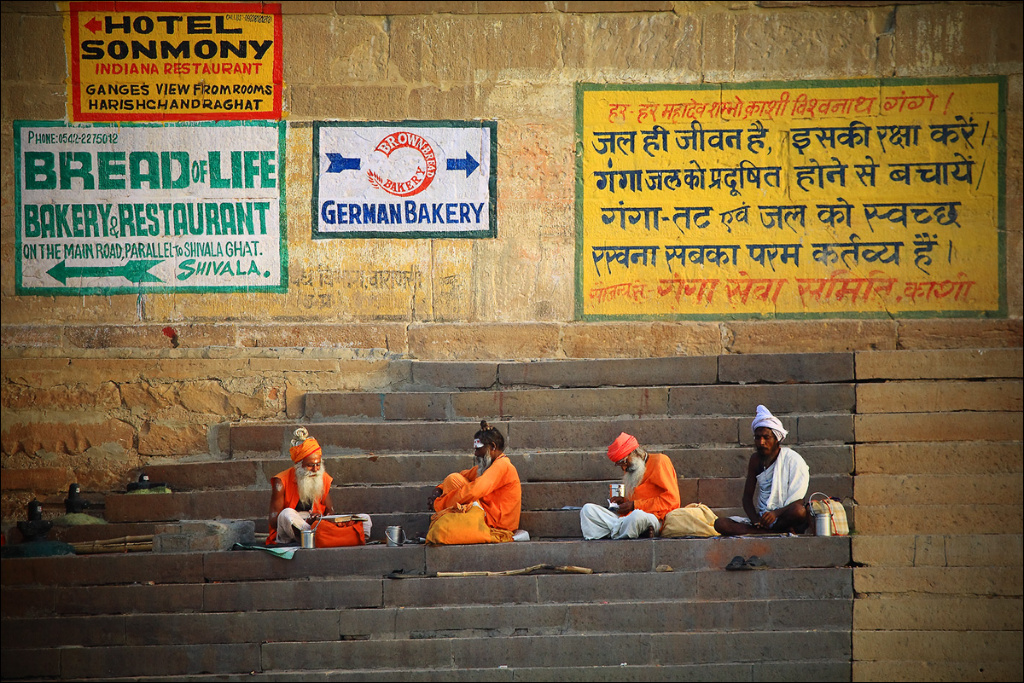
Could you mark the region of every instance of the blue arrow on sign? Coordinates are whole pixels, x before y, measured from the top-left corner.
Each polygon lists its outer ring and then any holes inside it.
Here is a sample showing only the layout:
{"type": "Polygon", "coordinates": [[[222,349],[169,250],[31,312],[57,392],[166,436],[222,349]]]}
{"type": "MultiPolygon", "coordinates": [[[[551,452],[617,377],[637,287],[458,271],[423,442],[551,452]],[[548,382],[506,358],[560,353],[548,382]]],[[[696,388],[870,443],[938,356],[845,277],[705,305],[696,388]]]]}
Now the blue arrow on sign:
{"type": "Polygon", "coordinates": [[[465,170],[467,179],[479,166],[479,163],[467,151],[465,159],[447,159],[447,171],[454,171],[465,170]]]}
{"type": "Polygon", "coordinates": [[[358,158],[347,158],[338,153],[328,153],[326,155],[330,163],[326,171],[328,173],[338,173],[345,170],[359,170],[361,166],[361,160],[358,158]]]}

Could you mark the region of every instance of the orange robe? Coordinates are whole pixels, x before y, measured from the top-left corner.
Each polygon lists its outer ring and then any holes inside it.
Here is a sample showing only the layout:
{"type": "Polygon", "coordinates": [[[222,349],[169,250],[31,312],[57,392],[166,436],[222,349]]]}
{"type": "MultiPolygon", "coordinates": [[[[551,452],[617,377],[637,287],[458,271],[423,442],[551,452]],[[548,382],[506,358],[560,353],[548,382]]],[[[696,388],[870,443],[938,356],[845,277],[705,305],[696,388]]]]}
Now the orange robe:
{"type": "Polygon", "coordinates": [[[486,524],[490,527],[515,532],[519,526],[521,507],[521,485],[518,473],[506,455],[503,454],[494,460],[482,476],[477,477],[477,466],[448,476],[442,484],[442,495],[435,500],[434,507],[437,512],[458,504],[469,504],[478,500],[486,515],[486,524]]]}
{"type": "Polygon", "coordinates": [[[650,453],[647,460],[644,477],[628,498],[633,504],[635,509],[640,509],[657,517],[659,521],[664,522],[665,515],[669,512],[680,507],[680,496],[678,486],[678,479],[670,458],[664,454],[656,453],[650,453]]]}
{"type": "MultiPolygon", "coordinates": [[[[281,480],[284,486],[284,507],[296,509],[300,502],[296,474],[293,467],[288,469],[273,476],[281,480]]],[[[323,502],[333,480],[325,471],[323,475],[324,487],[323,493],[314,500],[310,513],[322,515],[327,511],[323,502]]],[[[271,526],[266,544],[271,545],[276,541],[277,535],[276,526],[271,526]]]]}

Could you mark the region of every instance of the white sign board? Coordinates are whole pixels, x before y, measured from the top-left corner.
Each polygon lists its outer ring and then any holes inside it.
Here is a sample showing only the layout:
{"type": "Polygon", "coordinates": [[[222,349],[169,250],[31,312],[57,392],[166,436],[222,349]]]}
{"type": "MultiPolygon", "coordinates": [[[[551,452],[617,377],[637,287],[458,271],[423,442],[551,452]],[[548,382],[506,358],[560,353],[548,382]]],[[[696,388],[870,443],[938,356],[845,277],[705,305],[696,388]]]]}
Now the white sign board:
{"type": "Polygon", "coordinates": [[[61,122],[15,121],[16,293],[44,295],[114,294],[148,292],[287,291],[287,253],[284,209],[285,124],[270,121],[173,124],[70,125],[61,122]]]}
{"type": "Polygon", "coordinates": [[[412,121],[408,122],[314,122],[314,179],[312,215],[313,238],[369,238],[373,237],[416,238],[494,237],[496,233],[496,121],[412,121]]]}

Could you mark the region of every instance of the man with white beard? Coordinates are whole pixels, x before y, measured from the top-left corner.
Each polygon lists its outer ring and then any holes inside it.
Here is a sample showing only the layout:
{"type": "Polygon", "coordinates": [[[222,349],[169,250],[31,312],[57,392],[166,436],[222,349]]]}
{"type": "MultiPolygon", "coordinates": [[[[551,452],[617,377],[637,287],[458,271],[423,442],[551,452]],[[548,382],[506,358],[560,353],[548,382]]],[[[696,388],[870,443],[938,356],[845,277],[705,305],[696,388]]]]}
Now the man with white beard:
{"type": "Polygon", "coordinates": [[[638,538],[642,536],[654,536],[659,533],[666,514],[680,506],[680,498],[677,476],[670,459],[665,454],[651,453],[640,447],[636,438],[623,432],[608,448],[608,458],[622,469],[626,496],[610,498],[610,504],[615,506],[614,511],[590,502],[582,507],[580,515],[582,534],[587,541],[609,537],[616,539],[638,538]]]}
{"type": "MultiPolygon", "coordinates": [[[[289,453],[294,464],[292,468],[279,473],[271,478],[272,494],[268,519],[269,529],[267,544],[294,542],[302,532],[311,528],[310,522],[314,522],[324,515],[334,515],[334,506],[330,497],[330,488],[333,478],[324,470],[322,462],[322,450],[317,440],[309,436],[305,427],[299,427],[294,433],[289,453]]],[[[370,537],[371,523],[369,515],[352,515],[363,522],[364,541],[370,537]]]]}

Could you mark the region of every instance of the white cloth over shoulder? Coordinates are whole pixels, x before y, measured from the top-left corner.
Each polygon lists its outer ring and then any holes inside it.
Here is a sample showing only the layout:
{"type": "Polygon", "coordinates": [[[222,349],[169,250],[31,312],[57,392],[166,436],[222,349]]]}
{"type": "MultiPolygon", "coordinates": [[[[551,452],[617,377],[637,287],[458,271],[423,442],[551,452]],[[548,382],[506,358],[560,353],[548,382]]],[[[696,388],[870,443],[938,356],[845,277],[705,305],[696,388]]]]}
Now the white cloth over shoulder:
{"type": "Polygon", "coordinates": [[[787,447],[781,447],[780,452],[774,464],[774,474],[771,484],[771,489],[765,509],[758,509],[760,515],[769,510],[776,510],[804,497],[809,487],[809,468],[800,454],[787,447]]]}
{"type": "MultiPolygon", "coordinates": [[[[809,468],[800,454],[787,447],[781,447],[779,455],[774,463],[758,477],[758,489],[766,485],[770,488],[767,496],[760,495],[760,490],[756,492],[755,503],[759,515],[771,510],[776,510],[805,497],[809,486],[809,468]],[[771,476],[771,482],[765,482],[763,478],[771,476]]],[[[750,524],[750,519],[742,516],[733,516],[729,518],[739,523],[750,524]]]]}

